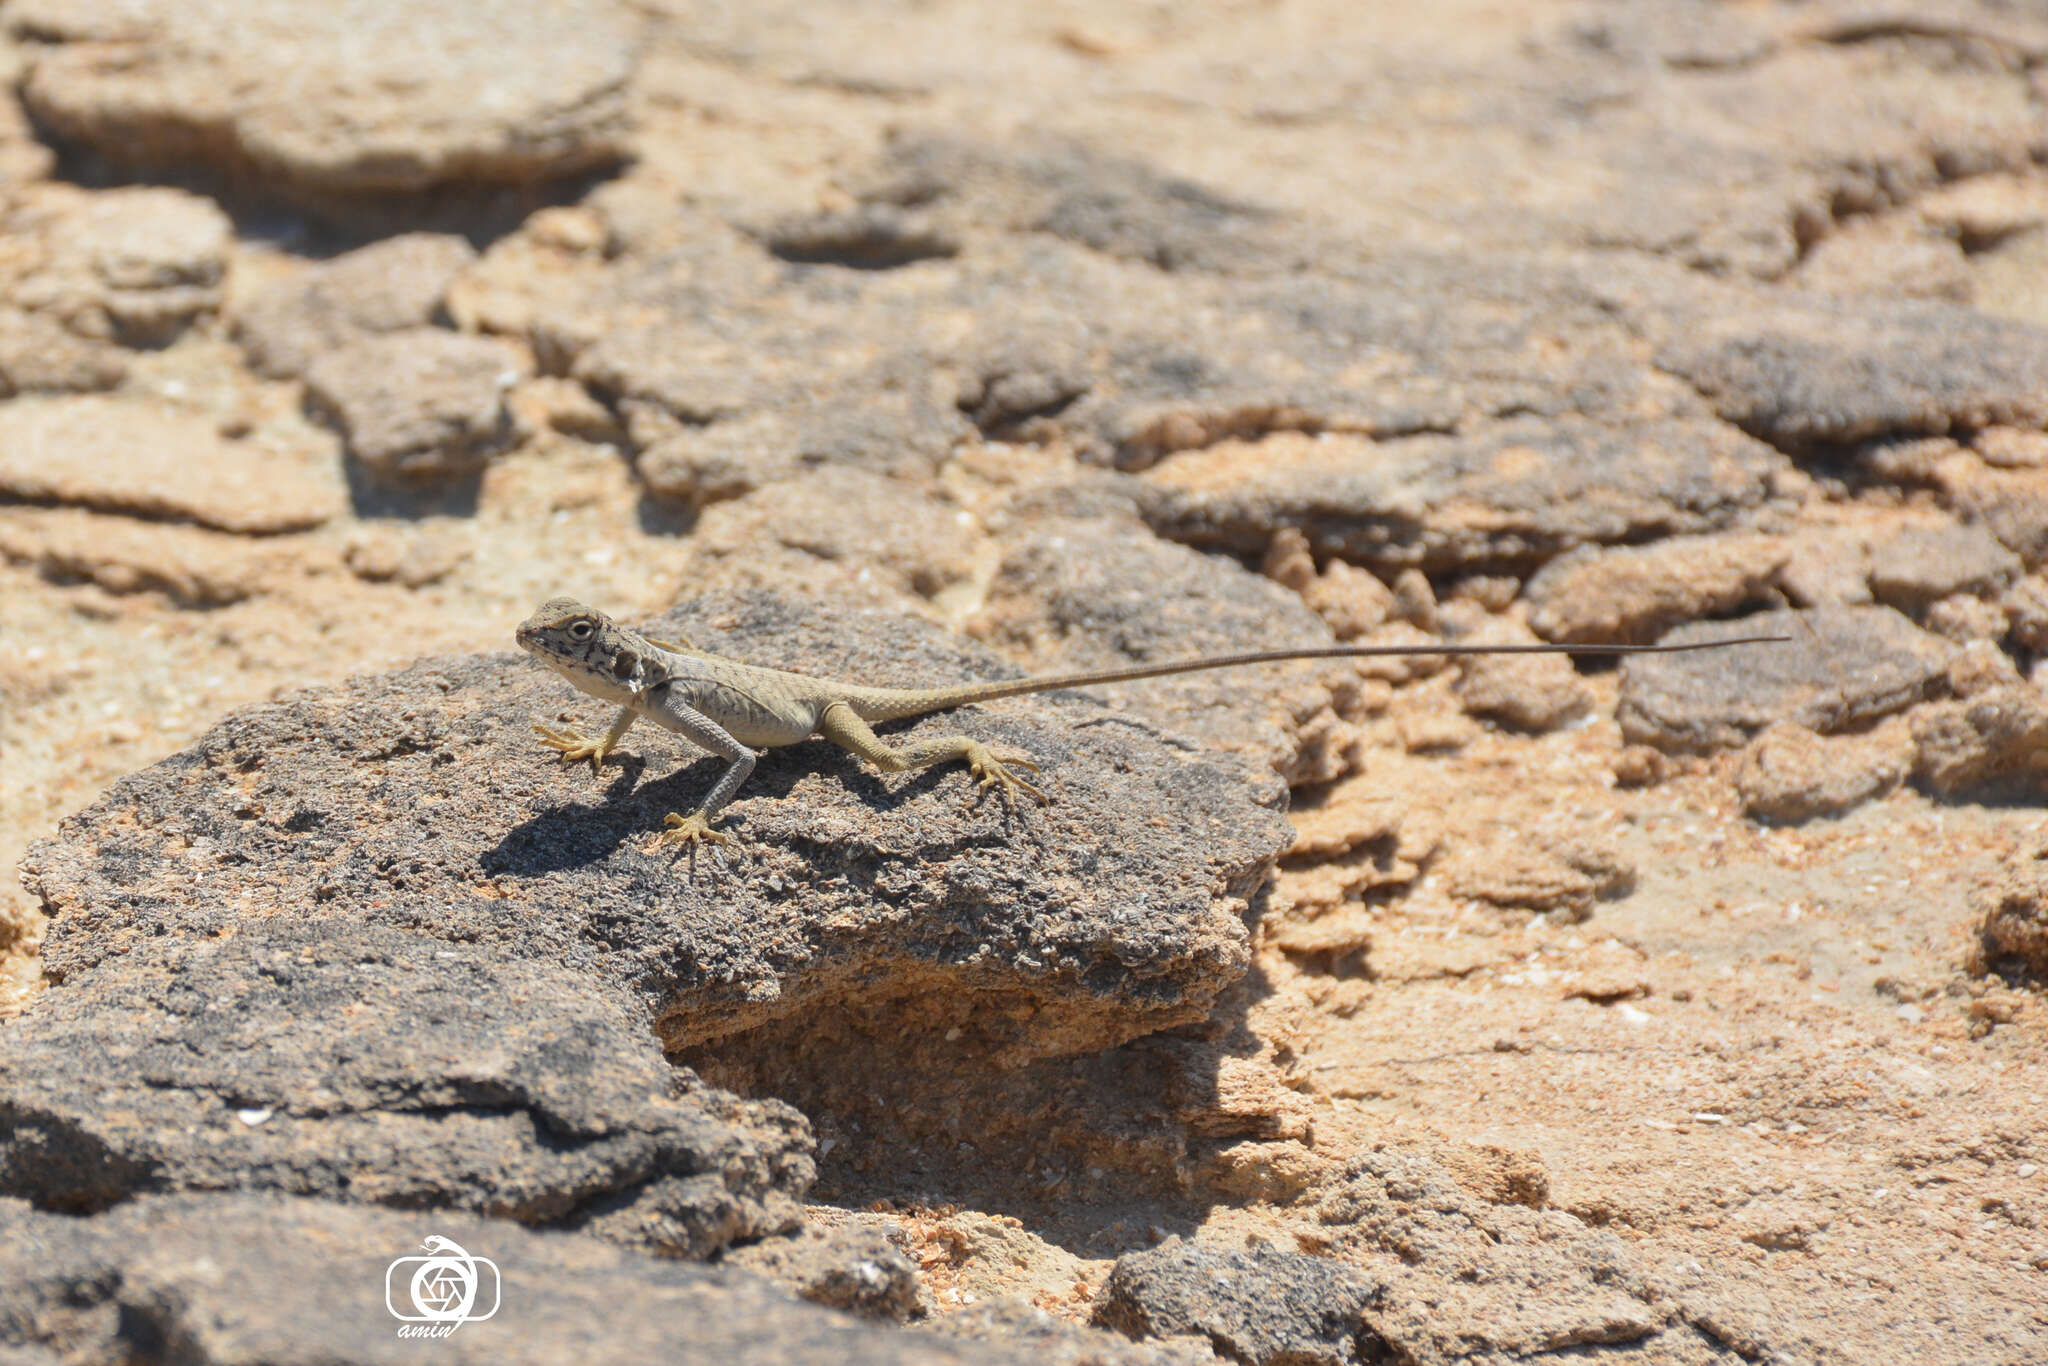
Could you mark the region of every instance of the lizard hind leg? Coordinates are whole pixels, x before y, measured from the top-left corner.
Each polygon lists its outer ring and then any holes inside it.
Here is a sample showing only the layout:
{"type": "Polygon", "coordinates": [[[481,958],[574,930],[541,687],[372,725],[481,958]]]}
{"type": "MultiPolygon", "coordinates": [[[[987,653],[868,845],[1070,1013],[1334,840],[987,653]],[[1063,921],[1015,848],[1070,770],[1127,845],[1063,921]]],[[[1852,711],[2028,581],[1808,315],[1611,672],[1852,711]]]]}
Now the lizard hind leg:
{"type": "Polygon", "coordinates": [[[1012,766],[1038,772],[1038,763],[1026,757],[999,760],[983,743],[965,736],[947,736],[917,741],[898,747],[887,744],[844,702],[833,702],[822,712],[818,734],[889,773],[918,769],[957,758],[963,760],[983,791],[998,787],[1004,794],[1025,793],[1045,804],[1051,800],[1040,788],[1011,772],[1012,766]]]}

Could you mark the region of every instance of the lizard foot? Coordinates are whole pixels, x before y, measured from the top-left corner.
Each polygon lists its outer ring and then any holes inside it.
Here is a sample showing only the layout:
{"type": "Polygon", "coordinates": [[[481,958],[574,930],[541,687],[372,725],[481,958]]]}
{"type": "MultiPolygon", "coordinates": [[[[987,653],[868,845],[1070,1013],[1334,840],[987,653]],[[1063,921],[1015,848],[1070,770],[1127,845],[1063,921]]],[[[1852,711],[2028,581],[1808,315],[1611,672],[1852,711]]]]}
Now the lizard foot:
{"type": "Polygon", "coordinates": [[[599,773],[604,760],[612,750],[607,737],[594,738],[574,729],[555,730],[537,723],[532,727],[544,746],[559,752],[563,761],[573,763],[589,758],[594,773],[599,773]]]}
{"type": "Polygon", "coordinates": [[[738,843],[733,837],[712,827],[711,819],[700,811],[687,816],[671,813],[664,820],[665,829],[656,837],[648,852],[672,845],[694,849],[699,842],[707,842],[735,847],[738,843]]]}
{"type": "Polygon", "coordinates": [[[1012,766],[1023,768],[1036,774],[1040,766],[1031,759],[1019,756],[1006,761],[1000,760],[984,746],[976,744],[963,756],[972,775],[984,791],[998,787],[1006,795],[1022,792],[1028,794],[1042,804],[1050,804],[1050,798],[1037,786],[1019,777],[1010,770],[1012,766]]]}

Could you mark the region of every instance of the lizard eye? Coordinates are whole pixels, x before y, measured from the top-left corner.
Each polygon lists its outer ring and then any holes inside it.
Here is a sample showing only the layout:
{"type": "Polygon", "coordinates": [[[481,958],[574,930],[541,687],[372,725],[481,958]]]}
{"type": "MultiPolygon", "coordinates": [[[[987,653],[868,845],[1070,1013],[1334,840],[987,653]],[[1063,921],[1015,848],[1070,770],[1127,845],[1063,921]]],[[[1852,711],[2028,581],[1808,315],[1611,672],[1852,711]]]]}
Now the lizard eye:
{"type": "Polygon", "coordinates": [[[568,633],[571,638],[578,641],[582,641],[590,639],[594,632],[594,625],[586,620],[579,620],[569,626],[568,633]]]}

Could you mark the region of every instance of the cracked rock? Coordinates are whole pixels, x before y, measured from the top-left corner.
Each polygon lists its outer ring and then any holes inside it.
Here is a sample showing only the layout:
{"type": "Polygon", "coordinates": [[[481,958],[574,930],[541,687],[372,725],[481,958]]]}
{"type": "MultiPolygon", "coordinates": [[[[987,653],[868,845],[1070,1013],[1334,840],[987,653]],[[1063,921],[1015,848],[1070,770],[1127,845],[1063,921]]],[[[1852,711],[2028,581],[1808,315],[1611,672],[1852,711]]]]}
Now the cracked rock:
{"type": "Polygon", "coordinates": [[[321,357],[364,334],[426,327],[438,321],[449,289],[461,271],[478,255],[464,238],[448,234],[406,233],[350,252],[265,288],[235,314],[234,333],[256,371],[274,379],[303,376],[321,357]]]}
{"type": "Polygon", "coordinates": [[[1845,811],[1895,787],[1913,770],[1913,736],[1903,721],[1894,717],[1865,735],[1825,737],[1790,721],[1773,724],[1758,735],[1744,752],[1733,779],[1746,815],[1767,820],[1794,823],[1845,811]]]}
{"type": "Polygon", "coordinates": [[[1838,443],[1897,433],[1937,434],[1998,424],[2038,427],[2048,422],[2048,331],[1991,318],[1968,307],[1907,301],[1844,301],[1833,304],[1763,307],[1697,316],[1677,325],[1657,353],[1657,364],[1695,384],[1723,417],[1777,444],[1838,443]]]}
{"type": "MultiPolygon", "coordinates": [[[[225,939],[160,938],[61,978],[10,1031],[0,1066],[0,1192],[71,1213],[98,1211],[143,1193],[235,1188],[411,1208],[464,1209],[704,1257],[731,1242],[794,1229],[811,1172],[807,1126],[786,1106],[679,1087],[640,1020],[586,977],[546,963],[506,958],[425,934],[304,917],[253,920],[225,939]]],[[[302,808],[282,825],[307,835],[325,822],[302,808]]]]}
{"type": "Polygon", "coordinates": [[[1299,526],[1316,552],[1386,570],[1412,566],[1436,572],[1545,558],[1588,542],[1631,541],[1720,529],[1740,522],[1767,498],[1771,476],[1788,467],[1782,456],[1719,423],[1679,419],[1614,426],[1567,417],[1514,420],[1455,435],[1377,442],[1350,437],[1320,440],[1292,435],[1269,438],[1253,450],[1230,444],[1172,458],[1147,473],[1146,519],[1162,534],[1194,545],[1248,555],[1260,553],[1281,527],[1299,526]]]}
{"type": "MultiPolygon", "coordinates": [[[[58,1216],[0,1199],[0,1342],[32,1345],[11,1361],[132,1362],[174,1359],[200,1366],[263,1362],[281,1366],[418,1362],[425,1349],[457,1359],[539,1366],[583,1358],[719,1366],[958,1366],[970,1361],[1016,1366],[1038,1359],[1002,1343],[977,1343],[971,1355],[936,1337],[872,1325],[795,1301],[756,1276],[660,1258],[575,1235],[534,1233],[512,1223],[449,1212],[396,1212],[259,1194],[147,1196],[89,1221],[58,1216]],[[383,1292],[397,1259],[422,1254],[431,1235],[478,1259],[476,1311],[495,1302],[498,1314],[459,1324],[451,1341],[435,1344],[399,1338],[383,1292]]],[[[404,1303],[407,1281],[393,1283],[393,1302],[404,1303]]]]}
{"type": "Polygon", "coordinates": [[[130,187],[88,193],[47,191],[7,226],[30,237],[29,269],[10,281],[8,268],[0,265],[0,287],[16,306],[54,318],[79,336],[138,346],[163,346],[221,305],[232,227],[226,214],[210,200],[172,187],[130,187]]]}
{"type": "Polygon", "coordinates": [[[617,160],[626,152],[624,86],[633,62],[631,26],[609,8],[520,0],[426,12],[397,0],[251,0],[225,9],[161,0],[17,0],[6,11],[11,30],[41,39],[21,87],[25,104],[46,128],[119,164],[162,170],[198,165],[321,211],[376,195],[412,195],[453,182],[520,185],[577,174],[617,160]]]}
{"type": "MultiPolygon", "coordinates": [[[[640,1004],[672,1051],[781,1026],[811,1033],[827,1014],[904,1041],[959,1031],[944,1048],[1010,1062],[1088,1052],[1204,1016],[1250,961],[1244,909],[1288,837],[1278,784],[1234,758],[1165,739],[1082,696],[1017,700],[920,720],[894,734],[966,733],[1039,760],[1053,805],[1016,807],[982,793],[959,765],[881,776],[825,744],[769,750],[727,814],[740,848],[700,850],[695,860],[648,846],[665,813],[694,806],[721,768],[644,725],[600,782],[534,743],[531,722],[564,714],[599,725],[610,718],[522,654],[441,659],[234,712],[186,752],[125,778],[24,862],[53,919],[43,950],[46,970],[67,980],[158,939],[232,934],[254,907],[280,907],[307,924],[407,930],[501,962],[549,963],[640,1004]]],[[[762,593],[703,598],[649,626],[653,634],[766,664],[885,684],[926,685],[1008,673],[994,658],[915,620],[826,611],[762,593]]]]}
{"type": "Polygon", "coordinates": [[[1136,1339],[1190,1337],[1208,1341],[1224,1359],[1253,1366],[1345,1366],[1390,1350],[1373,1325],[1373,1312],[1384,1296],[1382,1284],[1340,1261],[1283,1251],[1261,1242],[1249,1251],[1225,1251],[1175,1237],[1152,1249],[1120,1256],[1102,1291],[1095,1322],[1122,1331],[1136,1339]]]}
{"type": "Polygon", "coordinates": [[[1633,656],[1624,660],[1617,716],[1625,739],[1671,752],[1702,753],[1737,747],[1774,722],[1789,721],[1823,734],[1861,726],[1921,701],[1942,687],[1955,647],[1920,629],[1888,606],[1859,606],[1777,611],[1730,621],[1693,623],[1665,635],[1664,643],[1687,643],[1753,635],[1783,635],[1787,640],[1676,654],[1633,656]]]}
{"type": "MultiPolygon", "coordinates": [[[[1213,655],[1335,644],[1330,629],[1291,592],[1221,556],[1205,555],[1153,536],[1142,527],[1113,517],[1039,521],[1011,538],[973,626],[975,634],[1026,654],[1037,673],[1074,672],[1213,655]]],[[[1269,765],[1293,786],[1333,781],[1354,767],[1360,676],[1352,661],[1310,661],[1188,674],[1109,685],[1089,691],[1115,707],[1116,725],[1159,734],[1155,721],[1213,746],[1235,750],[1269,765]]]]}
{"type": "Polygon", "coordinates": [[[318,526],[341,509],[341,490],[249,442],[223,438],[212,422],[190,411],[155,399],[91,395],[56,398],[19,398],[10,403],[0,430],[0,495],[27,501],[70,505],[149,518],[190,521],[221,530],[249,534],[270,534],[318,526]]]}
{"type": "Polygon", "coordinates": [[[504,396],[525,372],[522,360],[507,341],[428,328],[418,328],[361,337],[315,360],[306,376],[308,400],[340,429],[351,455],[376,474],[390,478],[432,480],[467,474],[516,440],[516,428],[504,396]]]}
{"type": "Polygon", "coordinates": [[[1779,537],[1731,534],[1672,538],[1641,547],[1585,548],[1553,559],[1528,580],[1522,591],[1530,606],[1530,626],[1545,640],[1574,643],[1650,643],[1673,626],[1731,612],[1767,599],[1791,552],[1779,537]]]}

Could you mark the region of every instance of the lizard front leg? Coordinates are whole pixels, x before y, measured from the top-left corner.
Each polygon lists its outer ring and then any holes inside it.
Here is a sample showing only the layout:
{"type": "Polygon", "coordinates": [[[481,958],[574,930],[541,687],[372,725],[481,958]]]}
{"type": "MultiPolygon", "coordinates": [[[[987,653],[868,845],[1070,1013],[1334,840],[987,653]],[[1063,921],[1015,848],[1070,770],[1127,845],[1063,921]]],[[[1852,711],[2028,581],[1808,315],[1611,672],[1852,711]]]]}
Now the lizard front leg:
{"type": "Polygon", "coordinates": [[[572,763],[587,758],[591,761],[594,773],[600,773],[603,761],[617,746],[638,717],[637,711],[631,706],[622,707],[612,726],[603,737],[594,740],[582,731],[571,728],[558,730],[536,723],[532,727],[540,737],[543,745],[559,752],[563,761],[572,763]]]}
{"type": "Polygon", "coordinates": [[[706,716],[686,704],[665,685],[647,694],[646,714],[648,718],[728,762],[728,766],[704,802],[688,816],[670,812],[664,819],[665,830],[656,837],[654,848],[667,843],[690,847],[700,842],[734,844],[732,837],[713,828],[714,820],[755,768],[756,753],[706,716]]]}
{"type": "Polygon", "coordinates": [[[1024,792],[1044,803],[1051,801],[1041,789],[1010,772],[1010,764],[1037,772],[1038,764],[1027,758],[998,759],[983,743],[965,736],[935,737],[894,748],[879,738],[848,704],[834,700],[821,714],[818,733],[885,771],[904,771],[926,767],[956,758],[963,759],[982,790],[998,787],[1006,794],[1024,792]]]}

